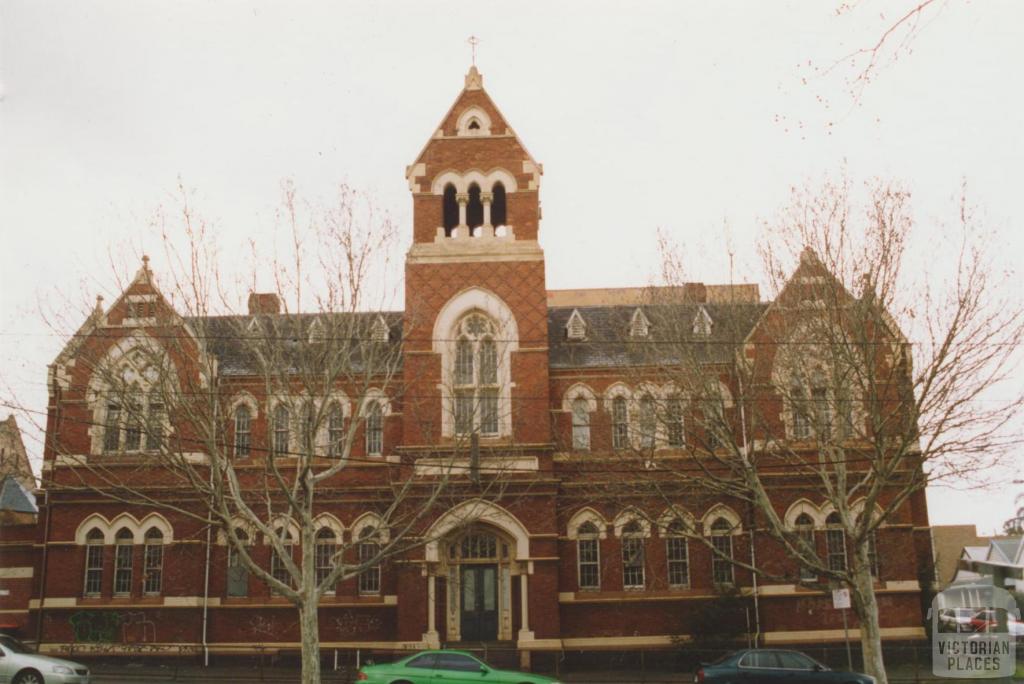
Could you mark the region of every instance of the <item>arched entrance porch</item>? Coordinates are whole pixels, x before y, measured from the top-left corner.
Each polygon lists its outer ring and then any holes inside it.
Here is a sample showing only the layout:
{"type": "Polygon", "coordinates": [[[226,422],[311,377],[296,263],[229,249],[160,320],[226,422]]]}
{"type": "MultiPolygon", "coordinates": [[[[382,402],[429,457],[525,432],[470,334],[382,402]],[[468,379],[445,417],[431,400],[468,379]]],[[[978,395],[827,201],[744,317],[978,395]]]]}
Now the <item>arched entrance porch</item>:
{"type": "Polygon", "coordinates": [[[529,628],[528,605],[528,576],[532,569],[529,559],[529,535],[518,519],[500,506],[476,499],[453,508],[432,525],[429,533],[431,538],[425,549],[428,598],[428,633],[423,636],[426,643],[435,645],[441,643],[436,618],[438,612],[443,614],[445,640],[449,642],[466,641],[507,641],[533,638],[529,628]],[[514,630],[513,584],[519,576],[519,595],[518,634],[514,630]],[[438,577],[445,588],[442,610],[438,610],[438,577]]]}

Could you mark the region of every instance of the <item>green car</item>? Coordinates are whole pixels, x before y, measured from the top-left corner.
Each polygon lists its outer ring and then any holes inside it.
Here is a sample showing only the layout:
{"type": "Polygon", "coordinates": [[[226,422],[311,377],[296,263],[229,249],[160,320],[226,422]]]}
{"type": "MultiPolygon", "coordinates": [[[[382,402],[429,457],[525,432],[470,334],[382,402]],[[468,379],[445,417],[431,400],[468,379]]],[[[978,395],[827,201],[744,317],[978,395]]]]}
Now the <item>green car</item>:
{"type": "Polygon", "coordinates": [[[441,684],[447,682],[458,684],[477,682],[492,684],[559,684],[556,680],[549,677],[514,671],[507,671],[495,669],[465,651],[449,650],[434,650],[420,652],[392,663],[362,666],[355,680],[369,684],[441,684]]]}

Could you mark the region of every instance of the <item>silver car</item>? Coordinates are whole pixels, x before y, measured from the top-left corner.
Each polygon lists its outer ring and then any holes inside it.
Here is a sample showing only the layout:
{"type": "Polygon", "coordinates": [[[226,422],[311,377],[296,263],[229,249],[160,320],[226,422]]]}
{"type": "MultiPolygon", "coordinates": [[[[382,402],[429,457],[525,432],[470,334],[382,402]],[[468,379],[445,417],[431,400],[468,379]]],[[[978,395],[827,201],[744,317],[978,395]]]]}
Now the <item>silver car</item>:
{"type": "Polygon", "coordinates": [[[89,670],[86,666],[70,661],[35,654],[18,640],[6,635],[0,635],[0,684],[90,684],[89,670]]]}

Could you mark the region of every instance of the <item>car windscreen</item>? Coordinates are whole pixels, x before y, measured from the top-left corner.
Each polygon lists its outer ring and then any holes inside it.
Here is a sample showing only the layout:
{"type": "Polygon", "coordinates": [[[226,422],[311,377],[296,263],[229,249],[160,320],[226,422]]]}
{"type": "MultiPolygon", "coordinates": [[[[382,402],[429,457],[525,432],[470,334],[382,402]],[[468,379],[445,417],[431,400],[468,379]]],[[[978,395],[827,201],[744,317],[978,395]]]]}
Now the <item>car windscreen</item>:
{"type": "Polygon", "coordinates": [[[6,636],[0,636],[0,643],[7,649],[15,653],[22,654],[31,654],[32,652],[23,644],[17,640],[6,636]]]}

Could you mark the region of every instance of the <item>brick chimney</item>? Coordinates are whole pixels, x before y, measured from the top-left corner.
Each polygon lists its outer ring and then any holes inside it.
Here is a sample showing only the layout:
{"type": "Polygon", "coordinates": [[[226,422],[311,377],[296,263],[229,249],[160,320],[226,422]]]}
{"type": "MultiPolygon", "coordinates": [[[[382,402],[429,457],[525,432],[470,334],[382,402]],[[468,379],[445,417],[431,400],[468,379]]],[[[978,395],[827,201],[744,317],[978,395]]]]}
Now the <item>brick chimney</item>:
{"type": "Polygon", "coordinates": [[[263,314],[276,314],[280,313],[280,301],[276,293],[258,293],[254,292],[249,295],[248,302],[248,310],[250,315],[263,314]]]}

